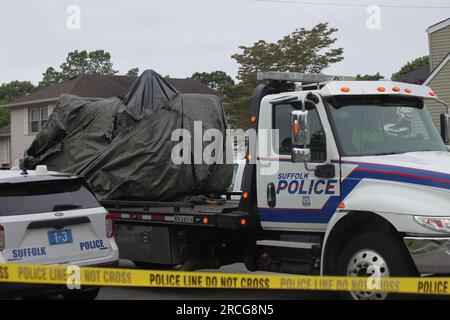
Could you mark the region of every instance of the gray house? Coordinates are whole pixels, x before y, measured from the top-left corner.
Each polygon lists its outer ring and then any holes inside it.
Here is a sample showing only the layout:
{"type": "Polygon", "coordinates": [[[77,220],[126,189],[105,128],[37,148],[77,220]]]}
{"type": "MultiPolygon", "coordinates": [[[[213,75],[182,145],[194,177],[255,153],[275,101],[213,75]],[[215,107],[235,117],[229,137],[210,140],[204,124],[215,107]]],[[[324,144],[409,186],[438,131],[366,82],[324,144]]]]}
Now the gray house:
{"type": "MultiPolygon", "coordinates": [[[[0,129],[0,164],[18,166],[20,158],[22,159],[25,151],[31,144],[37,134],[47,121],[60,95],[65,94],[75,95],[86,98],[106,98],[115,96],[124,97],[136,79],[137,78],[126,76],[81,75],[50,87],[39,90],[28,95],[21,97],[6,105],[0,106],[2,108],[9,108],[11,111],[11,121],[10,126],[0,129]]],[[[201,82],[191,79],[166,79],[172,85],[181,93],[192,93],[217,94],[217,92],[209,88],[201,82]]]]}
{"type": "MultiPolygon", "coordinates": [[[[449,104],[450,104],[450,18],[429,27],[427,30],[429,37],[430,59],[430,65],[431,73],[425,81],[424,84],[430,86],[437,94],[439,98],[449,104]]],[[[440,114],[449,112],[444,106],[436,102],[428,102],[428,108],[438,128],[440,128],[440,114]]]]}

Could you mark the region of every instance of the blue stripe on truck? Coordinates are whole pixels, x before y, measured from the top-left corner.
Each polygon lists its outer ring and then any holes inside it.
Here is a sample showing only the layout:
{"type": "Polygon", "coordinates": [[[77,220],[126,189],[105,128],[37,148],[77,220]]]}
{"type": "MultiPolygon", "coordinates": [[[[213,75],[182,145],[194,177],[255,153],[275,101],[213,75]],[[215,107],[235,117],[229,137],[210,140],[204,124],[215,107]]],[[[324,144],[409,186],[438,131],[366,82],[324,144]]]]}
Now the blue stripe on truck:
{"type": "Polygon", "coordinates": [[[339,163],[353,165],[358,165],[345,180],[341,182],[341,195],[330,197],[321,209],[272,208],[259,208],[258,213],[262,222],[313,223],[323,224],[328,223],[335,212],[340,202],[344,200],[363,179],[370,179],[408,183],[446,189],[450,189],[450,174],[391,165],[385,165],[348,161],[331,161],[334,163],[339,163]]]}

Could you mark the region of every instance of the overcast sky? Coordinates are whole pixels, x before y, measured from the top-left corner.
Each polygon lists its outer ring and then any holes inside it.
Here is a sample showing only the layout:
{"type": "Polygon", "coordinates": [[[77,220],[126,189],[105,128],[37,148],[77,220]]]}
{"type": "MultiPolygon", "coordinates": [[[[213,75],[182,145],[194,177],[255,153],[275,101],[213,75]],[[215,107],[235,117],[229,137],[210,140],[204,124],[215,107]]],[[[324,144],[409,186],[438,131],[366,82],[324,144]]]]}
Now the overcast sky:
{"type": "Polygon", "coordinates": [[[18,0],[0,2],[0,29],[2,33],[0,44],[0,83],[15,80],[28,80],[37,83],[48,66],[58,67],[65,59],[69,51],[105,49],[111,53],[114,67],[123,74],[133,67],[139,67],[141,71],[150,67],[164,75],[175,77],[187,77],[198,71],[224,70],[235,78],[238,66],[231,57],[241,45],[250,45],[258,40],[275,41],[300,27],[310,28],[321,22],[327,22],[339,29],[337,46],[343,47],[345,60],[324,71],[331,74],[351,75],[380,72],[388,78],[407,61],[428,53],[426,28],[435,23],[450,17],[450,4],[448,0],[309,0],[316,3],[335,3],[337,6],[266,2],[250,0],[125,0],[48,0],[30,1],[18,0]],[[369,4],[381,5],[381,29],[369,29],[366,24],[369,16],[366,11],[369,4]],[[81,13],[81,28],[73,30],[67,28],[68,13],[67,8],[72,5],[79,6],[81,13]],[[382,7],[383,5],[414,6],[441,6],[437,9],[382,7]],[[343,4],[358,4],[361,6],[343,6],[343,4]]]}

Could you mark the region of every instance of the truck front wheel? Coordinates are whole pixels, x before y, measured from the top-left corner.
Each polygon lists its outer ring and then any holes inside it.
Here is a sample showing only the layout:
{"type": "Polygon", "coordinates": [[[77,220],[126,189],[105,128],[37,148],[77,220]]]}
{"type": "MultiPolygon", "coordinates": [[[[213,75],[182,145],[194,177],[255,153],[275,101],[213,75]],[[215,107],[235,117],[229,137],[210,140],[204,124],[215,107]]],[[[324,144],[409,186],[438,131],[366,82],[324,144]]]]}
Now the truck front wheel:
{"type": "MultiPolygon", "coordinates": [[[[373,232],[358,235],[351,239],[344,248],[341,257],[339,265],[339,274],[351,277],[372,277],[376,276],[383,277],[410,277],[417,276],[417,272],[405,248],[399,239],[391,235],[373,232]]],[[[368,291],[343,292],[345,299],[362,300],[383,300],[401,297],[399,295],[384,292],[368,291]]]]}

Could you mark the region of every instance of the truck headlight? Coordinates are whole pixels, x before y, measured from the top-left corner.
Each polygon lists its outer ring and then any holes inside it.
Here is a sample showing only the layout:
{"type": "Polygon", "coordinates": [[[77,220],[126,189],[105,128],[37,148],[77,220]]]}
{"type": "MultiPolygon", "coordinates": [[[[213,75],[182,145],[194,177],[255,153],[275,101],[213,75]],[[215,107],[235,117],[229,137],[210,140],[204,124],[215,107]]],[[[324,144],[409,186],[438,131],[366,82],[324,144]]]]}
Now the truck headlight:
{"type": "Polygon", "coordinates": [[[440,232],[449,233],[450,233],[450,217],[433,217],[415,216],[414,218],[416,222],[417,222],[421,225],[431,230],[440,232]]]}

